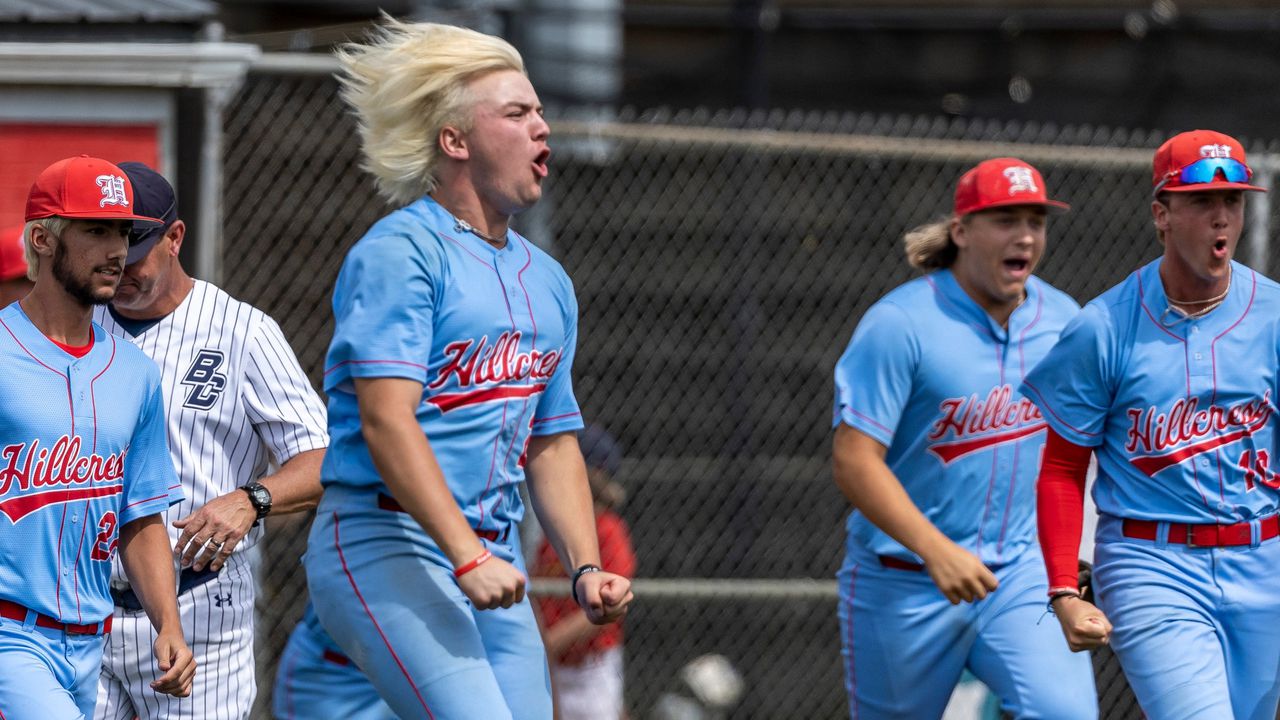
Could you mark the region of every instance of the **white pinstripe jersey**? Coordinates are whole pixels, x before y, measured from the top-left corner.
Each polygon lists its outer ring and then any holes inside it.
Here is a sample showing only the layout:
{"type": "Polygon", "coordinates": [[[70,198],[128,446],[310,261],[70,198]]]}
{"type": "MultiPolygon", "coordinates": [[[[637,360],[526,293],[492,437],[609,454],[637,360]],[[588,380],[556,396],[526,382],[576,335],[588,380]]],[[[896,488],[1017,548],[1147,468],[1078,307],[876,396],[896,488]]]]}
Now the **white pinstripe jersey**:
{"type": "MultiPolygon", "coordinates": [[[[212,284],[196,280],[192,291],[174,311],[134,336],[121,326],[104,306],[95,310],[94,318],[107,332],[131,341],[155,361],[161,369],[169,447],[187,499],[169,508],[164,519],[173,544],[181,532],[170,524],[210,501],[264,475],[271,460],[281,465],[301,452],[328,447],[325,410],[277,323],[262,311],[234,298],[212,284]]],[[[262,525],[254,527],[234,551],[238,554],[249,550],[262,537],[262,525]]]]}

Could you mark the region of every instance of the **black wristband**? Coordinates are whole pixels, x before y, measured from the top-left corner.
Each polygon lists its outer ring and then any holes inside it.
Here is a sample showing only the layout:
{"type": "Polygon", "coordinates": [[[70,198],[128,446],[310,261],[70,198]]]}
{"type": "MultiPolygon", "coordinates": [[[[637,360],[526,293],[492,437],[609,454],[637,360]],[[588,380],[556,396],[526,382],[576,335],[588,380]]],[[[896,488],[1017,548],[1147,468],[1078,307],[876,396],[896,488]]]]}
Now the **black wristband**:
{"type": "Polygon", "coordinates": [[[580,578],[587,573],[596,572],[601,572],[603,568],[594,564],[585,564],[578,567],[571,579],[571,592],[576,604],[581,604],[578,598],[577,589],[577,585],[580,578]]]}
{"type": "Polygon", "coordinates": [[[1064,590],[1066,589],[1056,591],[1050,595],[1047,605],[1049,612],[1053,613],[1053,604],[1057,599],[1065,597],[1073,597],[1079,599],[1082,597],[1079,591],[1071,590],[1064,590]]]}

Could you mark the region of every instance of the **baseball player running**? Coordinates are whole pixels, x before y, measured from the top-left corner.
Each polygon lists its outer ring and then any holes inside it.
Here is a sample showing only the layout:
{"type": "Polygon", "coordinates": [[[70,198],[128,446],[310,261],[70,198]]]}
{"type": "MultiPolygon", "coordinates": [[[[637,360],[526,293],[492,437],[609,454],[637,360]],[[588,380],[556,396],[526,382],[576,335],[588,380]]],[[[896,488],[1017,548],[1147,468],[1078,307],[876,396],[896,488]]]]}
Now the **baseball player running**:
{"type": "Polygon", "coordinates": [[[1074,301],[1032,274],[1046,248],[1046,210],[1068,206],[1048,198],[1039,171],[1014,157],[982,161],[959,178],[951,217],[906,233],[908,262],[928,273],[893,290],[866,311],[836,368],[833,459],[835,481],[852,503],[845,560],[839,575],[841,627],[851,718],[938,718],[966,667],[998,695],[1005,711],[1019,718],[1094,718],[1098,712],[1089,657],[1072,654],[1058,632],[1041,622],[1047,583],[1035,538],[1034,485],[1046,423],[1034,406],[1016,390],[1024,375],[1052,346],[1066,322],[1079,310],[1074,301]]]}
{"type": "Polygon", "coordinates": [[[1242,231],[1246,191],[1256,191],[1241,143],[1222,133],[1200,130],[1175,135],[1155,152],[1151,214],[1164,254],[1088,304],[1044,360],[1026,378],[1023,391],[1042,409],[1051,428],[1038,493],[1040,531],[1051,585],[1051,602],[1071,647],[1083,650],[1110,641],[1148,719],[1220,718],[1274,720],[1280,691],[1280,572],[1280,524],[1276,521],[1279,479],[1269,463],[1276,446],[1276,400],[1280,388],[1280,286],[1231,259],[1242,231]],[[1095,452],[1099,467],[1093,493],[1099,511],[1093,576],[1098,608],[1078,597],[1074,556],[1080,542],[1084,470],[1095,452]]]}
{"type": "Polygon", "coordinates": [[[93,306],[110,301],[120,281],[133,222],[157,222],[135,210],[133,189],[123,171],[104,160],[82,156],[53,163],[38,176],[27,199],[25,236],[27,269],[35,284],[30,294],[0,311],[0,349],[4,370],[0,375],[0,437],[0,529],[0,716],[8,720],[80,720],[93,715],[104,638],[112,625],[109,585],[111,564],[117,553],[133,578],[151,627],[148,645],[137,649],[151,692],[187,696],[196,667],[182,634],[174,591],[174,575],[161,513],[182,495],[165,444],[160,378],[154,363],[132,346],[117,341],[91,321],[93,306]]]}
{"type": "Polygon", "coordinates": [[[399,717],[450,719],[551,718],[552,712],[546,657],[525,591],[526,577],[516,528],[525,511],[517,486],[527,478],[534,509],[567,569],[578,603],[595,623],[621,618],[631,599],[629,580],[600,569],[591,498],[575,432],[583,425],[570,383],[578,309],[570,280],[557,262],[508,227],[510,216],[537,203],[548,169],[547,126],[518,52],[498,38],[450,26],[389,22],[369,45],[350,45],[340,54],[345,97],[360,119],[365,163],[388,198],[407,205],[376,223],[348,254],[337,280],[333,301],[336,325],[325,366],[332,444],[321,471],[325,488],[305,558],[311,598],[323,626],[399,717]]]}
{"type": "Polygon", "coordinates": [[[260,310],[232,298],[214,285],[189,278],[178,259],[186,228],[179,216],[174,191],[164,177],[141,163],[120,164],[135,189],[136,209],[162,219],[164,224],[133,235],[120,288],[111,306],[96,311],[96,319],[110,333],[139,347],[160,366],[170,451],[187,499],[166,512],[170,542],[182,568],[178,585],[182,627],[199,664],[207,670],[196,679],[191,697],[180,702],[157,695],[150,687],[153,671],[141,661],[140,650],[152,642],[152,632],[141,616],[136,584],[129,568],[118,568],[113,580],[114,628],[103,656],[97,718],[109,720],[140,718],[244,719],[248,717],[256,692],[253,649],[255,585],[250,550],[261,538],[263,517],[313,508],[320,496],[319,466],[327,440],[323,407],[276,323],[260,310]],[[279,466],[275,473],[264,476],[270,461],[279,466]]]}

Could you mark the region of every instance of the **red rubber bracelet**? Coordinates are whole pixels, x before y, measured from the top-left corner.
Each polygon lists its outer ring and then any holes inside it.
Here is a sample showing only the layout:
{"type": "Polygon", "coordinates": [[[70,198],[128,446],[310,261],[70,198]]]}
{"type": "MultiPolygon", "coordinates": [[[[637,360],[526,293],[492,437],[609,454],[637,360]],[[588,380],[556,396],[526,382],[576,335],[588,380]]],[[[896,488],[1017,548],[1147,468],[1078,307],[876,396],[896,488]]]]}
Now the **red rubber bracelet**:
{"type": "Polygon", "coordinates": [[[459,567],[453,571],[455,578],[459,578],[485,562],[493,556],[489,550],[485,550],[479,555],[470,561],[459,567]]]}

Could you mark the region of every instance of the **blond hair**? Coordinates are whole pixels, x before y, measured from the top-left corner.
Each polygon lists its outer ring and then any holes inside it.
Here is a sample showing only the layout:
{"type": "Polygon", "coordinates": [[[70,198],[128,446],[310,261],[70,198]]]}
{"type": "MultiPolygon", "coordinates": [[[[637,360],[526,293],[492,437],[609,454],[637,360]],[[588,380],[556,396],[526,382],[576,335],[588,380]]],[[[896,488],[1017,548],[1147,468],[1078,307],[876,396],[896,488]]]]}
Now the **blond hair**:
{"type": "Polygon", "coordinates": [[[357,117],[363,152],[362,167],[374,177],[380,193],[397,205],[411,202],[434,190],[438,182],[437,170],[440,157],[438,138],[445,125],[469,130],[471,105],[467,92],[469,84],[482,75],[504,70],[525,71],[521,55],[503,39],[463,28],[431,23],[402,23],[386,15],[369,44],[349,43],[339,49],[341,95],[357,117]]]}
{"type": "MultiPolygon", "coordinates": [[[[958,252],[958,248],[951,236],[952,215],[939,220],[915,227],[903,235],[904,250],[909,264],[914,268],[926,271],[948,268],[955,262],[958,252]]],[[[961,218],[961,222],[965,222],[966,218],[961,218]]]]}
{"type": "Polygon", "coordinates": [[[35,282],[39,266],[39,256],[35,251],[32,245],[32,229],[38,226],[42,227],[48,232],[60,240],[71,224],[71,219],[59,216],[51,216],[44,218],[35,219],[26,222],[23,231],[24,248],[23,246],[24,258],[27,265],[26,276],[31,282],[35,282]]]}

